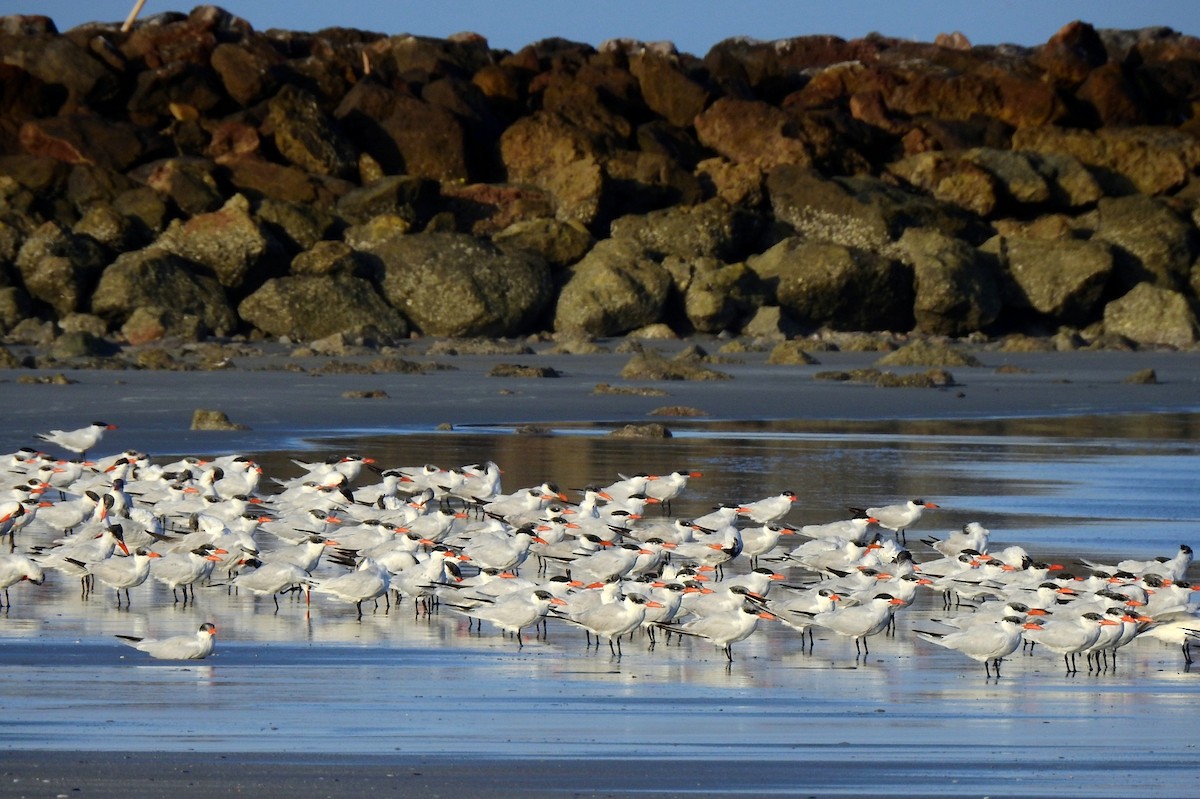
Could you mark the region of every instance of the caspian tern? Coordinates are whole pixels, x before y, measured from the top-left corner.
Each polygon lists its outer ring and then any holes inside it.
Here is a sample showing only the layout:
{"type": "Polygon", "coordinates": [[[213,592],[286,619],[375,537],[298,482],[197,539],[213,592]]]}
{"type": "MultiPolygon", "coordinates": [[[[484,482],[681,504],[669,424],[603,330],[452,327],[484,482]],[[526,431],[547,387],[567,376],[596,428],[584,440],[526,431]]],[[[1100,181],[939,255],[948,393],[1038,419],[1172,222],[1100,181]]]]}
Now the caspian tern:
{"type": "Polygon", "coordinates": [[[116,590],[118,608],[121,607],[121,591],[125,590],[125,605],[129,606],[129,589],[143,584],[149,576],[152,559],[162,557],[157,553],[144,549],[138,549],[131,556],[123,558],[109,558],[96,563],[80,565],[87,569],[90,574],[102,583],[116,590]]]}
{"type": "Polygon", "coordinates": [[[985,624],[975,624],[965,629],[950,633],[941,633],[915,630],[917,637],[939,646],[957,651],[984,664],[986,677],[992,677],[991,666],[995,667],[995,677],[1000,677],[1000,664],[1003,659],[1014,652],[1021,644],[1025,628],[1040,629],[1037,624],[1027,623],[1017,616],[1007,615],[998,620],[985,624]]]}
{"type": "Polygon", "coordinates": [[[1068,674],[1076,672],[1075,655],[1093,647],[1100,637],[1100,626],[1118,626],[1121,622],[1105,618],[1102,614],[1092,611],[1070,617],[1057,616],[1055,621],[1046,626],[1034,624],[1027,627],[1026,637],[1050,650],[1063,656],[1068,674]]]}
{"type": "Polygon", "coordinates": [[[455,609],[461,613],[479,621],[487,621],[514,635],[518,643],[519,648],[523,648],[522,629],[535,625],[545,616],[552,605],[566,605],[565,601],[553,595],[547,590],[539,588],[531,591],[513,592],[502,597],[492,604],[484,604],[472,609],[455,609]]]}
{"type": "Polygon", "coordinates": [[[849,509],[854,513],[867,515],[875,518],[880,526],[895,532],[901,541],[905,541],[905,531],[920,520],[925,509],[939,508],[937,504],[919,499],[911,499],[904,503],[863,509],[857,508],[849,509]]]}
{"type": "Polygon", "coordinates": [[[343,601],[355,603],[358,618],[362,618],[362,602],[371,599],[376,599],[387,594],[390,586],[390,574],[381,566],[371,559],[363,557],[352,572],[313,583],[312,588],[313,592],[332,596],[343,601]]]}
{"type": "Polygon", "coordinates": [[[28,581],[40,586],[44,580],[44,574],[42,568],[27,556],[19,553],[0,555],[0,587],[4,592],[4,603],[6,607],[11,605],[8,593],[8,588],[22,581],[28,581]]]}
{"type": "Polygon", "coordinates": [[[216,629],[213,623],[203,623],[195,635],[184,635],[163,639],[146,639],[138,637],[122,635],[115,636],[121,643],[147,653],[153,658],[169,660],[181,660],[202,659],[208,657],[213,652],[216,629]]]}
{"type": "Polygon", "coordinates": [[[86,457],[87,452],[99,442],[105,431],[117,429],[116,425],[109,424],[104,422],[94,422],[87,426],[70,431],[56,430],[36,435],[39,439],[49,442],[86,457]]]}
{"type": "Polygon", "coordinates": [[[791,509],[797,498],[796,494],[791,490],[781,492],[780,494],[740,505],[737,510],[740,515],[746,516],[758,524],[763,524],[777,522],[785,516],[791,509]]]}
{"type": "Polygon", "coordinates": [[[673,625],[669,628],[677,634],[701,637],[707,639],[722,649],[728,662],[732,663],[732,644],[748,638],[756,629],[760,619],[774,620],[776,617],[762,608],[759,604],[747,600],[731,612],[697,618],[678,625],[673,625]]]}
{"type": "Polygon", "coordinates": [[[840,635],[854,639],[856,646],[856,653],[860,656],[868,655],[867,638],[882,631],[887,628],[897,607],[904,605],[904,601],[886,593],[880,593],[862,605],[843,607],[813,615],[813,622],[840,635]]]}
{"type": "Polygon", "coordinates": [[[618,658],[622,656],[620,642],[622,636],[638,628],[644,620],[648,608],[662,607],[662,603],[648,599],[641,594],[631,593],[625,595],[623,599],[616,602],[599,605],[571,619],[595,636],[597,648],[601,639],[608,639],[611,653],[618,658]]]}

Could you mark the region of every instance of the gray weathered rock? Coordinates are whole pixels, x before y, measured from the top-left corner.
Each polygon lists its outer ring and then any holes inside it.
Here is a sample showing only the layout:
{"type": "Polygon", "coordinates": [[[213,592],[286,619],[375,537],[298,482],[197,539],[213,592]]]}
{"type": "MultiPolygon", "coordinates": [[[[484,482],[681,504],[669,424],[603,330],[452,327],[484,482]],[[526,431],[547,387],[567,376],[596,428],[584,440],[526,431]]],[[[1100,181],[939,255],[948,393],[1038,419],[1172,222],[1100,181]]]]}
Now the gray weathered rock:
{"type": "Polygon", "coordinates": [[[910,226],[921,226],[937,228],[948,234],[974,238],[978,236],[974,221],[960,210],[921,195],[895,188],[878,179],[864,176],[828,179],[813,170],[786,164],[771,171],[766,182],[775,219],[787,223],[799,234],[814,240],[825,241],[866,250],[887,253],[892,243],[910,226]]]}
{"type": "Polygon", "coordinates": [[[915,291],[914,316],[917,330],[924,333],[957,336],[980,330],[995,321],[1001,311],[1000,272],[997,260],[960,240],[926,228],[911,228],[904,233],[899,242],[913,268],[915,291]]]}
{"type": "Polygon", "coordinates": [[[18,287],[9,286],[0,288],[0,333],[7,333],[29,314],[29,302],[26,293],[18,287]]]}
{"type": "Polygon", "coordinates": [[[1194,345],[1200,338],[1200,329],[1196,316],[1186,298],[1178,292],[1148,284],[1143,282],[1121,297],[1107,304],[1104,309],[1104,327],[1106,332],[1121,335],[1140,344],[1162,344],[1180,347],[1194,345]]]}
{"type": "Polygon", "coordinates": [[[339,199],[337,205],[337,213],[352,224],[361,225],[375,217],[386,214],[398,215],[414,226],[422,224],[430,217],[437,194],[437,184],[429,179],[404,175],[395,175],[383,178],[348,192],[339,199]]]}
{"type": "Polygon", "coordinates": [[[685,258],[708,256],[728,261],[736,258],[743,245],[736,212],[723,200],[715,199],[696,206],[676,206],[644,214],[620,217],[611,223],[611,236],[617,239],[632,239],[645,250],[659,256],[674,255],[685,258]]]}
{"type": "Polygon", "coordinates": [[[65,316],[82,308],[96,278],[107,260],[103,248],[90,237],[75,235],[55,222],[47,222],[34,231],[23,243],[17,255],[15,263],[25,288],[31,297],[49,305],[58,316],[65,316]]]}
{"type": "Polygon", "coordinates": [[[549,267],[536,254],[516,251],[507,254],[487,241],[457,233],[426,233],[388,238],[368,251],[382,264],[383,276],[381,286],[384,297],[426,335],[463,337],[474,336],[507,336],[526,332],[534,327],[552,295],[549,267]]]}
{"type": "Polygon", "coordinates": [[[223,287],[234,289],[240,288],[248,277],[278,246],[252,217],[248,200],[243,195],[235,194],[217,211],[197,215],[185,221],[175,220],[157,241],[157,246],[204,267],[216,277],[223,287]]]}
{"type": "Polygon", "coordinates": [[[244,321],[273,336],[284,336],[303,341],[321,339],[334,334],[373,326],[383,337],[398,338],[408,333],[406,322],[380,295],[369,281],[345,275],[327,276],[290,276],[270,279],[238,305],[238,313],[244,321]]]}
{"type": "Polygon", "coordinates": [[[315,276],[337,274],[353,275],[370,279],[372,270],[367,265],[357,251],[344,242],[334,241],[319,241],[309,249],[296,255],[291,262],[290,273],[294,275],[308,275],[315,276]]]}
{"type": "Polygon", "coordinates": [[[1114,269],[1112,250],[1103,242],[1068,239],[1050,241],[1027,238],[1010,237],[1003,239],[999,248],[1002,266],[1012,281],[1005,303],[1019,309],[1030,309],[1072,324],[1086,324],[1098,317],[1100,299],[1114,269]]]}
{"type": "Polygon", "coordinates": [[[594,244],[594,239],[581,223],[544,218],[518,221],[492,236],[492,241],[503,250],[516,249],[538,253],[551,267],[559,268],[572,264],[584,257],[594,244]]]}
{"type": "Polygon", "coordinates": [[[671,286],[671,276],[635,243],[629,240],[609,239],[600,242],[577,264],[569,270],[570,276],[560,291],[554,317],[554,329],[558,333],[604,336],[617,335],[659,321],[671,286]]]}
{"type": "Polygon", "coordinates": [[[138,307],[167,309],[197,317],[207,333],[226,334],[236,329],[237,319],[229,305],[220,284],[214,279],[197,273],[193,264],[180,257],[156,247],[122,254],[104,270],[91,299],[91,311],[116,326],[124,324],[138,307]]]}
{"type": "Polygon", "coordinates": [[[777,302],[791,317],[804,324],[844,330],[909,330],[913,325],[914,288],[911,270],[899,263],[865,250],[830,243],[809,241],[795,237],[786,239],[759,256],[752,257],[747,263],[767,286],[774,286],[777,302]]]}
{"type": "Polygon", "coordinates": [[[763,302],[768,293],[762,285],[758,275],[744,263],[725,265],[711,259],[700,259],[691,263],[698,267],[704,265],[708,268],[695,268],[684,292],[684,311],[694,328],[699,332],[714,333],[736,329],[741,321],[763,302]]]}
{"type": "Polygon", "coordinates": [[[1108,242],[1119,248],[1116,264],[1119,279],[1124,286],[1130,287],[1147,280],[1162,288],[1177,290],[1186,287],[1191,266],[1200,250],[1200,236],[1190,222],[1159,199],[1133,194],[1127,197],[1105,198],[1098,203],[1099,222],[1095,234],[1096,239],[1108,242]]]}

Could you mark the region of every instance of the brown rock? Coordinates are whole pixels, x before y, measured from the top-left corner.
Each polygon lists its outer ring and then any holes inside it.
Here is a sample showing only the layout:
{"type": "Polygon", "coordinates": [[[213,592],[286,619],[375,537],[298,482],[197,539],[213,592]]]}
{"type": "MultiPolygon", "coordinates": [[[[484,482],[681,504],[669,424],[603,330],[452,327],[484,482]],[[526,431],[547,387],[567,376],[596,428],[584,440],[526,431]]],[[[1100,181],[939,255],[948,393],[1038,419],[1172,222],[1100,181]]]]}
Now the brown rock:
{"type": "Polygon", "coordinates": [[[1150,121],[1143,96],[1120,63],[1108,63],[1090,71],[1075,93],[1076,100],[1090,107],[1098,124],[1102,126],[1127,126],[1144,125],[1150,121]]]}
{"type": "Polygon", "coordinates": [[[0,287],[0,333],[8,333],[22,320],[29,316],[30,310],[30,305],[27,294],[21,288],[10,286],[0,287]]]}
{"type": "Polygon", "coordinates": [[[254,37],[240,42],[218,44],[212,51],[210,62],[213,69],[218,75],[227,94],[242,107],[248,107],[270,95],[277,85],[275,70],[285,59],[263,39],[254,37]]]}
{"type": "Polygon", "coordinates": [[[394,101],[392,114],[381,121],[380,128],[388,137],[393,148],[394,158],[381,157],[379,152],[371,153],[387,172],[403,172],[409,175],[446,182],[469,181],[471,176],[468,164],[466,132],[456,116],[448,110],[412,97],[398,96],[394,101]]]}
{"type": "Polygon", "coordinates": [[[970,241],[978,238],[980,233],[973,218],[950,206],[941,204],[922,195],[897,189],[878,179],[864,176],[829,180],[813,170],[792,166],[780,166],[769,174],[767,184],[771,204],[776,220],[784,222],[808,238],[869,250],[888,251],[890,244],[910,226],[934,227],[970,241]]]}
{"type": "Polygon", "coordinates": [[[438,187],[436,183],[427,179],[405,175],[393,175],[344,193],[337,203],[337,213],[351,224],[363,224],[375,217],[386,214],[396,215],[415,225],[422,225],[431,216],[436,203],[438,187]]]}
{"type": "Polygon", "coordinates": [[[472,184],[468,185],[443,185],[441,189],[442,205],[454,215],[458,229],[479,236],[492,236],[515,224],[554,217],[553,199],[546,191],[530,186],[503,184],[472,184]]]}
{"type": "Polygon", "coordinates": [[[766,172],[782,164],[806,166],[813,165],[813,154],[808,144],[796,136],[791,118],[779,109],[761,101],[721,97],[695,119],[695,127],[700,142],[735,163],[751,165],[766,172]]]}
{"type": "Polygon", "coordinates": [[[232,422],[224,411],[209,409],[195,409],[190,429],[194,431],[242,431],[250,429],[245,425],[232,422]]]}
{"type": "Polygon", "coordinates": [[[171,337],[187,341],[198,341],[205,333],[204,325],[196,314],[188,313],[181,313],[169,308],[138,306],[120,328],[121,334],[130,345],[137,346],[158,341],[171,337]]]}
{"type": "Polygon", "coordinates": [[[559,293],[554,320],[554,328],[557,333],[603,336],[618,335],[658,321],[666,301],[671,285],[670,275],[634,243],[628,240],[608,239],[600,242],[578,263],[569,269],[569,277],[559,293]]]}
{"type": "Polygon", "coordinates": [[[1032,127],[1017,131],[1013,137],[1013,148],[1070,155],[1092,169],[1108,195],[1136,193],[1155,195],[1166,193],[1184,184],[1200,164],[1200,139],[1171,129],[1150,127],[1108,128],[1093,132],[1052,127],[1032,127]]]}
{"type": "Polygon", "coordinates": [[[1056,81],[1075,87],[1086,79],[1092,70],[1105,64],[1108,60],[1107,48],[1095,29],[1087,23],[1076,20],[1067,24],[1051,37],[1047,44],[1037,49],[1030,59],[1032,63],[1046,71],[1056,81]]]}
{"type": "Polygon", "coordinates": [[[143,148],[138,130],[132,126],[98,116],[71,115],[30,121],[21,126],[19,137],[22,148],[30,154],[49,157],[64,163],[94,165],[122,172],[142,156],[143,148]]]}
{"type": "Polygon", "coordinates": [[[120,83],[116,75],[103,64],[66,37],[59,36],[53,31],[34,32],[28,31],[18,34],[6,32],[0,36],[0,63],[20,69],[45,84],[65,87],[67,94],[65,107],[70,109],[111,99],[119,90],[120,83]]]}
{"type": "Polygon", "coordinates": [[[549,191],[555,199],[557,218],[567,221],[574,220],[590,227],[600,217],[607,179],[600,163],[604,148],[591,134],[573,125],[560,115],[540,111],[519,119],[505,131],[500,140],[501,158],[510,182],[527,182],[549,191]]]}
{"type": "Polygon", "coordinates": [[[610,436],[616,438],[638,438],[663,439],[672,437],[671,431],[662,424],[655,423],[635,424],[630,423],[610,432],[610,436]]]}
{"type": "Polygon", "coordinates": [[[84,236],[76,236],[55,222],[47,222],[34,231],[23,243],[15,259],[15,265],[21,276],[23,285],[31,297],[49,305],[60,318],[82,309],[95,281],[108,259],[102,248],[93,240],[84,236]]]}
{"type": "Polygon", "coordinates": [[[368,277],[370,271],[357,252],[346,243],[338,241],[318,241],[310,249],[296,255],[291,262],[290,273],[294,275],[303,275],[318,276],[339,274],[368,277]]]}
{"type": "Polygon", "coordinates": [[[1035,78],[1008,74],[927,70],[913,75],[910,80],[897,86],[884,96],[890,111],[913,117],[928,116],[940,119],[968,121],[977,116],[994,118],[1019,129],[1031,127],[1061,124],[1068,118],[1067,110],[1053,87],[1035,78]]]}
{"type": "Polygon", "coordinates": [[[710,97],[709,90],[688,76],[681,67],[678,56],[660,54],[648,50],[630,59],[630,71],[637,78],[641,94],[649,108],[675,126],[683,128],[692,126],[696,117],[703,111],[710,97]]]}

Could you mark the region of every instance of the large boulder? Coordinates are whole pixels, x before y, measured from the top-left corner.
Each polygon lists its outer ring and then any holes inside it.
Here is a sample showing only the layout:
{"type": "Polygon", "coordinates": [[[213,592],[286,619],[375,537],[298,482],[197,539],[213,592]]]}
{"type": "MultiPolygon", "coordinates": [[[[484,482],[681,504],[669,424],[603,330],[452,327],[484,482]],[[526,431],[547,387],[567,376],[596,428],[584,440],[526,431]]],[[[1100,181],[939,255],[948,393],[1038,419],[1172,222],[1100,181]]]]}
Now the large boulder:
{"type": "Polygon", "coordinates": [[[679,58],[672,54],[663,54],[648,49],[630,60],[629,67],[631,72],[638,80],[641,94],[649,108],[675,126],[682,128],[690,127],[698,114],[702,112],[711,96],[709,90],[688,76],[681,67],[679,58]]]}
{"type": "Polygon", "coordinates": [[[69,38],[55,35],[53,31],[40,32],[40,35],[25,35],[7,30],[0,38],[0,64],[10,65],[26,72],[44,84],[63,87],[68,95],[63,99],[69,107],[110,99],[119,91],[120,82],[115,73],[69,38]]]}
{"type": "Polygon", "coordinates": [[[782,164],[808,167],[813,165],[813,152],[808,142],[798,136],[792,120],[787,113],[763,101],[721,97],[695,119],[695,128],[700,142],[734,163],[752,165],[765,173],[782,164]]]}
{"type": "Polygon", "coordinates": [[[33,155],[45,156],[69,164],[96,165],[117,171],[124,171],[140,158],[144,149],[138,130],[132,125],[98,116],[82,115],[70,115],[28,121],[20,128],[19,139],[24,150],[33,155]]]}
{"type": "Polygon", "coordinates": [[[239,194],[229,199],[219,211],[196,215],[185,221],[176,220],[170,224],[158,241],[159,246],[192,262],[203,266],[216,277],[222,286],[231,289],[241,288],[253,270],[278,246],[251,215],[249,202],[239,194]]]}
{"type": "Polygon", "coordinates": [[[1178,292],[1155,286],[1148,283],[1141,283],[1123,296],[1107,304],[1104,309],[1103,319],[1106,333],[1122,335],[1140,344],[1170,345],[1181,347],[1193,345],[1200,339],[1200,328],[1195,314],[1186,297],[1178,292]]]}
{"type": "Polygon", "coordinates": [[[911,228],[904,233],[899,242],[913,268],[915,291],[914,316],[918,332],[942,335],[961,336],[984,328],[996,320],[1001,310],[999,265],[995,258],[960,240],[931,229],[911,228]]]}
{"type": "MultiPolygon", "coordinates": [[[[684,290],[684,311],[688,320],[697,332],[714,334],[735,329],[759,306],[765,293],[758,275],[744,263],[725,265],[712,259],[700,259],[692,262],[695,266],[684,290]]],[[[663,264],[669,266],[671,259],[667,259],[663,264]]]]}
{"type": "Polygon", "coordinates": [[[332,120],[325,114],[314,96],[292,85],[287,85],[269,101],[266,125],[280,154],[289,162],[308,172],[321,175],[349,176],[356,165],[356,157],[352,147],[337,129],[332,120]]]}
{"type": "Polygon", "coordinates": [[[285,59],[265,39],[255,36],[238,43],[220,43],[213,50],[211,56],[211,66],[220,79],[227,94],[242,107],[249,107],[270,95],[278,84],[277,71],[285,59]]]}
{"type": "Polygon", "coordinates": [[[368,252],[380,262],[383,272],[381,286],[384,297],[422,332],[428,335],[460,337],[485,336],[509,336],[528,331],[537,323],[552,294],[549,266],[534,253],[517,251],[505,252],[484,240],[458,233],[425,233],[408,236],[393,236],[373,245],[368,252]]]}
{"type": "Polygon", "coordinates": [[[677,206],[641,215],[629,215],[614,220],[611,226],[612,238],[633,240],[645,250],[659,256],[674,255],[685,258],[707,256],[729,261],[735,259],[744,243],[739,217],[735,210],[720,199],[693,206],[677,206]]]}
{"type": "Polygon", "coordinates": [[[312,341],[339,333],[369,329],[384,337],[397,338],[406,335],[408,330],[405,320],[379,294],[371,282],[345,274],[289,276],[270,279],[238,305],[238,313],[245,322],[270,335],[286,336],[303,341],[312,341]]]}
{"type": "Polygon", "coordinates": [[[1143,281],[1149,281],[1162,288],[1178,290],[1186,286],[1192,264],[1200,250],[1200,237],[1193,225],[1162,200],[1142,195],[1132,195],[1127,197],[1105,198],[1098,203],[1099,220],[1094,237],[1118,247],[1119,256],[1117,262],[1119,278],[1125,287],[1131,287],[1143,281]]]}
{"type": "Polygon", "coordinates": [[[471,178],[468,162],[467,132],[457,117],[446,109],[413,97],[399,96],[394,101],[393,112],[380,122],[380,128],[386,135],[391,145],[393,158],[379,161],[388,171],[401,171],[408,175],[446,182],[465,182],[471,178]]]}
{"type": "Polygon", "coordinates": [[[1113,253],[1108,245],[1098,241],[1071,239],[1048,240],[1020,237],[1007,237],[996,243],[1002,266],[1010,281],[1005,292],[1006,304],[1018,310],[1032,310],[1066,324],[1083,325],[1095,321],[1099,314],[1099,305],[1114,269],[1113,253]]]}
{"type": "Polygon", "coordinates": [[[933,227],[972,241],[980,235],[973,218],[958,209],[918,194],[904,191],[868,176],[829,179],[810,169],[792,166],[781,166],[771,171],[766,182],[774,218],[789,225],[799,234],[809,238],[866,250],[887,251],[908,226],[933,227]]]}
{"type": "Polygon", "coordinates": [[[607,177],[602,165],[603,158],[610,146],[593,134],[575,125],[560,115],[545,111],[539,111],[519,119],[506,129],[500,139],[500,154],[509,182],[528,183],[546,190],[554,197],[556,218],[566,221],[576,220],[589,228],[600,219],[606,199],[607,177]]]}
{"type": "Polygon", "coordinates": [[[1093,170],[1107,194],[1139,193],[1153,195],[1166,193],[1183,185],[1200,165],[1200,140],[1184,132],[1162,127],[1115,127],[1092,131],[1054,127],[1035,127],[1019,130],[1013,135],[1012,145],[1014,149],[1070,155],[1093,170]]]}
{"type": "Polygon", "coordinates": [[[795,321],[814,326],[826,326],[842,330],[909,330],[913,325],[914,290],[912,273],[907,266],[869,251],[839,244],[792,237],[782,241],[761,255],[750,258],[747,263],[766,285],[774,287],[776,301],[795,321]]]}
{"type": "Polygon", "coordinates": [[[46,304],[60,317],[82,309],[96,279],[107,261],[105,250],[90,237],[75,235],[55,222],[46,222],[32,233],[24,242],[16,256],[15,265],[21,276],[25,289],[32,298],[46,304]]]}
{"type": "Polygon", "coordinates": [[[569,276],[559,293],[554,318],[554,330],[559,333],[604,336],[618,335],[660,321],[672,282],[669,273],[651,258],[632,240],[608,239],[600,242],[578,263],[569,269],[569,276]]]}
{"type": "Polygon", "coordinates": [[[195,265],[172,253],[154,247],[123,254],[105,269],[91,298],[91,311],[114,326],[123,325],[139,307],[169,310],[178,314],[195,316],[206,333],[222,335],[236,330],[237,320],[219,283],[213,278],[197,273],[195,265]]]}

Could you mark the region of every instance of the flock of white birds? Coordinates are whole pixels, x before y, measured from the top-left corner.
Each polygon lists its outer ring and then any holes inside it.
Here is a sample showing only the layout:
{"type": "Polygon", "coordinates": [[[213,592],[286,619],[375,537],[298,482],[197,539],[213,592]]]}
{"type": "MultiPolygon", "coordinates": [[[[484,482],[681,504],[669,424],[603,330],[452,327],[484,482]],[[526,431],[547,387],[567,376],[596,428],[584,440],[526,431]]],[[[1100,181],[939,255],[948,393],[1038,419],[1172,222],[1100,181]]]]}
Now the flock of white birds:
{"type": "MultiPolygon", "coordinates": [[[[225,585],[238,596],[281,598],[350,604],[360,617],[408,601],[414,613],[451,612],[498,628],[523,647],[525,630],[544,631],[550,618],[582,630],[589,647],[605,641],[619,658],[622,640],[655,643],[664,635],[707,639],[733,661],[732,646],[754,634],[763,620],[788,626],[810,650],[817,630],[853,640],[857,658],[867,655],[869,637],[895,630],[895,618],[923,589],[941,595],[946,614],[911,625],[913,635],[983,663],[986,675],[999,677],[1001,661],[1024,646],[1060,655],[1068,672],[1076,671],[1081,653],[1090,671],[1115,667],[1118,650],[1144,638],[1176,645],[1190,665],[1190,643],[1200,639],[1200,594],[1185,580],[1193,551],[1184,544],[1173,557],[1105,564],[1082,561],[1073,568],[1038,562],[1019,546],[994,547],[984,526],[973,522],[941,539],[924,538],[920,563],[906,547],[906,531],[936,504],[919,500],[853,510],[846,520],[796,526],[785,522],[797,499],[791,492],[716,508],[699,518],[677,519],[668,510],[698,473],[640,474],[578,490],[574,502],[552,482],[503,493],[500,467],[491,462],[450,469],[429,465],[383,469],[355,454],[300,466],[301,476],[264,481],[261,468],[249,457],[188,458],[161,464],[134,450],[87,461],[111,425],[98,421],[82,429],[42,433],[41,440],[73,454],[68,459],[30,448],[0,456],[6,494],[0,504],[0,540],[7,536],[10,551],[0,556],[0,587],[7,607],[10,588],[22,583],[41,585],[50,573],[78,580],[83,599],[114,595],[118,606],[131,602],[130,590],[154,580],[170,588],[175,603],[195,602],[195,585],[225,585]]],[[[217,629],[208,621],[194,633],[156,640],[117,635],[120,642],[162,659],[200,659],[212,654],[217,629]]]]}

